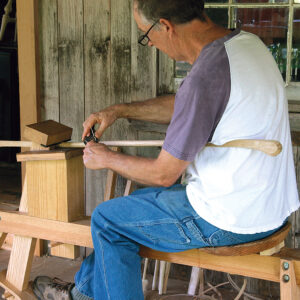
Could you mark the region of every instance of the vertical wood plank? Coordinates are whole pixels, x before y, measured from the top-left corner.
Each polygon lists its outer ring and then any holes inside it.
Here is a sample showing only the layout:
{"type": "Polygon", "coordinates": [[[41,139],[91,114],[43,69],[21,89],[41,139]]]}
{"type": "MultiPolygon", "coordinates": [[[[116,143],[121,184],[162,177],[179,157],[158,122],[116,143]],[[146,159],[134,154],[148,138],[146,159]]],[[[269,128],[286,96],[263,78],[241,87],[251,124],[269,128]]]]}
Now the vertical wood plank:
{"type": "MultiPolygon", "coordinates": [[[[20,124],[21,140],[23,137],[23,133],[25,125],[33,123],[39,122],[41,113],[40,104],[40,67],[39,60],[38,17],[39,4],[37,0],[30,0],[28,1],[16,0],[17,10],[17,18],[18,54],[19,78],[20,110],[20,124]]],[[[38,245],[41,250],[37,250],[36,255],[42,255],[43,249],[40,241],[38,245]]],[[[25,165],[22,163],[22,175],[23,181],[25,176],[25,165]]]]}
{"type": "MultiPolygon", "coordinates": [[[[122,103],[131,103],[131,35],[132,1],[128,0],[119,1],[117,0],[111,0],[111,104],[122,103]]],[[[129,128],[127,120],[121,119],[116,122],[112,127],[111,136],[112,139],[123,139],[125,140],[136,139],[136,132],[129,128]]],[[[122,195],[123,193],[125,183],[122,179],[117,181],[116,196],[122,195]]],[[[123,152],[134,155],[137,150],[133,148],[129,149],[124,147],[123,152]]]]}
{"type": "MultiPolygon", "coordinates": [[[[16,3],[17,27],[18,49],[19,84],[20,118],[20,130],[21,140],[23,137],[23,133],[25,125],[38,122],[40,121],[40,83],[39,60],[38,28],[38,0],[30,0],[26,1],[22,0],[17,0],[16,3]]],[[[22,163],[22,180],[25,176],[25,165],[22,163]]]]}
{"type": "MultiPolygon", "coordinates": [[[[136,23],[132,15],[132,20],[131,49],[132,53],[131,58],[131,68],[132,88],[131,93],[133,101],[137,101],[144,100],[149,98],[156,97],[157,93],[157,76],[158,72],[157,67],[157,61],[158,53],[156,47],[144,47],[138,44],[138,38],[141,33],[138,28],[136,23]]],[[[158,153],[157,148],[138,148],[136,153],[140,156],[155,157],[158,153]]],[[[157,139],[164,138],[164,135],[140,131],[138,133],[138,139],[142,140],[145,139],[157,139]]]]}
{"type": "Polygon", "coordinates": [[[175,74],[174,65],[174,60],[173,60],[167,56],[167,55],[160,51],[159,54],[159,62],[158,83],[158,95],[161,95],[175,92],[174,81],[174,72],[175,74]]]}
{"type": "Polygon", "coordinates": [[[58,51],[57,36],[58,32],[57,13],[57,0],[39,0],[39,33],[40,65],[40,69],[41,75],[40,79],[41,95],[41,120],[51,119],[59,122],[59,98],[58,65],[58,51]]]}
{"type": "MultiPolygon", "coordinates": [[[[60,122],[73,128],[72,140],[77,141],[81,139],[82,128],[82,124],[84,120],[84,71],[83,48],[83,0],[66,0],[57,2],[58,28],[58,47],[59,97],[59,118],[60,122]]],[[[75,258],[79,252],[74,245],[74,251],[70,251],[70,245],[61,245],[51,249],[51,254],[64,257],[75,258]]]]}
{"type": "Polygon", "coordinates": [[[154,47],[142,46],[138,44],[138,37],[142,34],[138,29],[138,28],[136,23],[132,15],[131,30],[131,76],[132,84],[131,93],[132,101],[136,101],[148,99],[156,96],[157,82],[157,49],[154,47]]]}
{"type": "Polygon", "coordinates": [[[17,16],[18,54],[19,76],[20,107],[20,120],[21,138],[24,127],[27,124],[38,122],[40,121],[40,84],[39,61],[38,29],[38,0],[17,0],[17,16]]]}
{"type": "MultiPolygon", "coordinates": [[[[132,9],[131,11],[132,4],[130,0],[125,0],[121,1],[115,0],[111,0],[111,104],[124,103],[131,103],[131,19],[132,9]]],[[[124,120],[120,120],[115,124],[113,125],[111,138],[115,138],[128,139],[131,135],[129,128],[124,120]]]]}
{"type": "MultiPolygon", "coordinates": [[[[84,0],[84,56],[85,72],[84,76],[85,84],[85,119],[92,113],[96,112],[112,104],[110,97],[110,90],[111,86],[110,79],[110,54],[111,50],[110,35],[110,0],[84,0]]],[[[86,213],[90,216],[93,210],[103,199],[105,183],[107,172],[106,170],[96,171],[86,169],[86,213]]],[[[109,140],[111,137],[111,129],[108,129],[102,138],[109,140]]]]}
{"type": "Polygon", "coordinates": [[[82,124],[84,120],[84,74],[83,51],[83,4],[82,0],[65,0],[63,1],[58,1],[58,24],[59,28],[58,39],[59,69],[59,84],[60,106],[60,121],[64,124],[73,128],[72,140],[77,141],[81,139],[82,129],[82,124]]]}

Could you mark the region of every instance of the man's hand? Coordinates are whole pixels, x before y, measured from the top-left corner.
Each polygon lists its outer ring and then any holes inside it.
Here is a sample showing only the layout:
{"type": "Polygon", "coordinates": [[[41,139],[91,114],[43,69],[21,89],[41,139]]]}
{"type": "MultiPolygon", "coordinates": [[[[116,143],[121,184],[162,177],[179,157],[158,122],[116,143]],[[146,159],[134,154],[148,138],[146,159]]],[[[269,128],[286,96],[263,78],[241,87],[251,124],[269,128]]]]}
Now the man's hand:
{"type": "Polygon", "coordinates": [[[175,95],[167,95],[143,101],[123,104],[118,104],[114,105],[95,113],[91,114],[83,124],[84,129],[82,136],[82,140],[90,134],[90,130],[96,123],[100,125],[95,134],[98,139],[100,139],[106,129],[110,126],[119,118],[124,118],[131,119],[148,121],[161,124],[168,124],[171,120],[173,113],[174,107],[175,95]]]}
{"type": "Polygon", "coordinates": [[[97,170],[98,169],[102,169],[107,168],[107,153],[111,151],[106,145],[98,143],[98,144],[94,142],[89,142],[86,146],[84,150],[83,161],[86,168],[97,170]]]}
{"type": "Polygon", "coordinates": [[[82,136],[82,140],[84,140],[85,136],[89,136],[90,130],[96,123],[100,125],[98,129],[96,130],[95,134],[98,139],[102,136],[105,130],[115,122],[118,117],[116,112],[116,108],[115,110],[113,105],[101,111],[91,114],[83,124],[84,129],[83,132],[82,136]]]}

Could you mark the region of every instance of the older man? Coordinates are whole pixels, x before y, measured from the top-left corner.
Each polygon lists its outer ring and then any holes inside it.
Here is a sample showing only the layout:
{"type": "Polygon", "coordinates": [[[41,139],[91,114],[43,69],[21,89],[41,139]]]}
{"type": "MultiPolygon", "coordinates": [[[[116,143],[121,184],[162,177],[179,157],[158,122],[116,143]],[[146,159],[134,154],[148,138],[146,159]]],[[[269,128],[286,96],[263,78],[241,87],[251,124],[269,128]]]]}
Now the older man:
{"type": "Polygon", "coordinates": [[[143,299],[139,250],[141,244],[160,251],[173,252],[202,247],[231,245],[260,239],[269,235],[280,228],[288,216],[299,207],[289,130],[287,106],[282,78],[272,57],[263,43],[254,35],[238,30],[230,31],[214,24],[204,13],[204,3],[200,0],[135,0],[133,13],[138,26],[143,33],[138,42],[143,45],[154,46],[176,60],[188,62],[194,66],[181,85],[176,96],[165,96],[136,103],[115,105],[93,114],[84,123],[83,137],[87,136],[90,129],[96,122],[100,125],[96,134],[100,138],[104,131],[119,118],[129,118],[169,124],[165,141],[159,156],[154,159],[138,157],[112,152],[103,144],[88,143],[84,151],[84,162],[86,167],[92,169],[111,169],[128,178],[146,185],[158,187],[139,190],[127,197],[122,197],[100,204],[92,214],[92,234],[95,252],[84,260],[80,270],[75,277],[75,285],[64,285],[45,277],[38,277],[34,284],[34,290],[39,299],[84,299],[139,300],[143,299]],[[283,151],[278,157],[272,158],[258,151],[227,148],[204,148],[207,142],[222,144],[231,139],[278,139],[283,145],[283,151]],[[186,185],[173,185],[186,169],[186,185]]]}

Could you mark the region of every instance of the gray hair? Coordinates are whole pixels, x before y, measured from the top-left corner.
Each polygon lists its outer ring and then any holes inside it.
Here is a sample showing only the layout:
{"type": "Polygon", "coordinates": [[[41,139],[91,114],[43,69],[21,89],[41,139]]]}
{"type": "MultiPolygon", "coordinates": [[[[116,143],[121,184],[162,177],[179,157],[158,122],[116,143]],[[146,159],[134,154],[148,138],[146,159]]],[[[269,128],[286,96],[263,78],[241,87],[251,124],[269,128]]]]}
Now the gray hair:
{"type": "Polygon", "coordinates": [[[156,22],[162,18],[166,19],[176,24],[182,24],[187,23],[195,19],[205,22],[204,11],[204,0],[133,0],[137,5],[138,11],[145,24],[150,24],[156,22]]]}

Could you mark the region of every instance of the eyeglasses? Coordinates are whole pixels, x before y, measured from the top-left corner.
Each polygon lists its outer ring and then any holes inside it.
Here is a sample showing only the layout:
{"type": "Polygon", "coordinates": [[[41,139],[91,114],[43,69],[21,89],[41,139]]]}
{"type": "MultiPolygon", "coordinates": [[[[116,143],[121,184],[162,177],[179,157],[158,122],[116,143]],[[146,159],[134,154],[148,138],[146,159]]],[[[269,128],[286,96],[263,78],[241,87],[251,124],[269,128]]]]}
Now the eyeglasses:
{"type": "Polygon", "coordinates": [[[148,36],[149,33],[152,29],[158,22],[157,20],[149,29],[145,34],[141,35],[138,39],[138,43],[143,46],[147,46],[150,40],[150,38],[148,36]]]}

